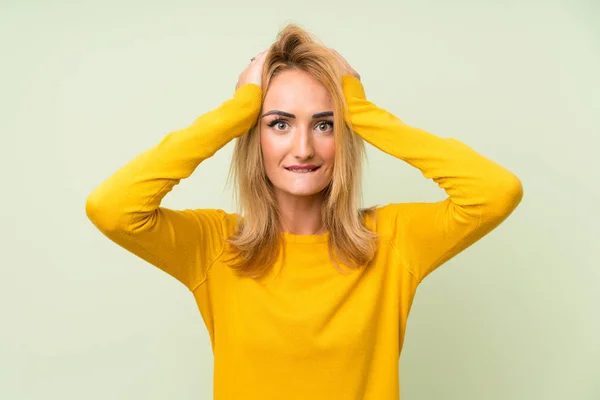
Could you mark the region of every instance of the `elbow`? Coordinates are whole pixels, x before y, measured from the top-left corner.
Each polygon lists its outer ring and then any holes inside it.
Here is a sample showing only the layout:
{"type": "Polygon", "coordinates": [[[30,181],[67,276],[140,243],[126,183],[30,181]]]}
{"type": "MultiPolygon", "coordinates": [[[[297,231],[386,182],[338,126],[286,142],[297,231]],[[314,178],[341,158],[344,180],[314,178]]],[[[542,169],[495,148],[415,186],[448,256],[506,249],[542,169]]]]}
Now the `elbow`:
{"type": "Polygon", "coordinates": [[[101,230],[104,230],[103,225],[104,227],[102,216],[101,207],[98,199],[94,196],[94,192],[86,198],[85,208],[85,212],[88,219],[97,227],[101,230]]]}
{"type": "Polygon", "coordinates": [[[110,212],[109,208],[104,205],[101,199],[100,199],[92,193],[86,200],[85,207],[85,212],[88,219],[102,232],[109,232],[117,229],[118,223],[118,219],[114,217],[114,213],[110,212]]]}
{"type": "Polygon", "coordinates": [[[506,190],[510,203],[516,207],[521,201],[523,197],[524,193],[523,186],[522,182],[519,177],[512,173],[509,173],[510,177],[507,179],[506,186],[506,190]]]}
{"type": "Polygon", "coordinates": [[[493,204],[494,212],[499,218],[503,219],[509,216],[517,207],[521,203],[524,193],[523,184],[519,177],[510,172],[505,172],[496,182],[494,190],[495,194],[493,204]]]}
{"type": "Polygon", "coordinates": [[[90,221],[94,222],[98,217],[99,211],[99,207],[97,202],[92,193],[86,200],[85,207],[86,216],[87,216],[90,221]]]}

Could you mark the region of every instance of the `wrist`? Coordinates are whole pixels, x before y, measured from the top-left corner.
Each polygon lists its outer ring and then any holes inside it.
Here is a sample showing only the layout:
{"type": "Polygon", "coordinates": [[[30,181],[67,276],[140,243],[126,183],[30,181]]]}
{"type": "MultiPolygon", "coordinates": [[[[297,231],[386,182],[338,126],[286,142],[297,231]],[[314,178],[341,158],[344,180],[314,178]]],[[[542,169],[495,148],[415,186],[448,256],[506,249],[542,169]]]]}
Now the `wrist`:
{"type": "Polygon", "coordinates": [[[351,74],[345,74],[342,78],[342,89],[346,98],[348,99],[351,98],[366,99],[366,95],[362,83],[359,78],[351,74]]]}

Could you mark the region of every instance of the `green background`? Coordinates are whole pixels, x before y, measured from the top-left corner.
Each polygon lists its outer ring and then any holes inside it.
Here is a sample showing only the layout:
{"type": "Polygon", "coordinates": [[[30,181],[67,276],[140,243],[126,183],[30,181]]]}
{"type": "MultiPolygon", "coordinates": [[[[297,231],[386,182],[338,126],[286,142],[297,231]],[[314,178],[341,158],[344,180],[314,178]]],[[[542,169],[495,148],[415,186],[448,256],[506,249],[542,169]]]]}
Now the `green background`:
{"type": "MultiPolygon", "coordinates": [[[[302,1],[113,1],[0,1],[0,161],[2,165],[0,291],[0,399],[212,399],[212,356],[209,338],[191,294],[178,282],[105,239],[85,217],[85,199],[92,190],[118,168],[162,139],[228,99],[249,59],[272,43],[278,31],[288,22],[299,23],[344,55],[362,76],[368,98],[406,122],[436,134],[461,140],[516,173],[523,182],[525,196],[520,206],[502,226],[429,276],[419,288],[409,320],[401,363],[401,399],[513,400],[600,399],[600,293],[599,230],[600,4],[596,1],[302,1]]],[[[392,202],[441,200],[446,194],[414,168],[369,146],[364,189],[364,205],[382,205],[392,202]]],[[[235,211],[230,188],[225,186],[232,147],[230,143],[168,194],[162,205],[175,208],[215,207],[235,211]]]]}

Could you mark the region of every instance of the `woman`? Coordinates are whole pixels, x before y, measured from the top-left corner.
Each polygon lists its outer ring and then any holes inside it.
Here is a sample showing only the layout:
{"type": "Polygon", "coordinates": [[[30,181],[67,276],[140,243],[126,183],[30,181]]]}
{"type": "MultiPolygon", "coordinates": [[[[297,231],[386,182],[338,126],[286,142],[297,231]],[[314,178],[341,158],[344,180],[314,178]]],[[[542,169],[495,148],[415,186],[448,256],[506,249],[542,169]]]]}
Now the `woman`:
{"type": "Polygon", "coordinates": [[[444,139],[404,124],[395,116],[367,100],[359,76],[338,53],[321,45],[300,28],[292,25],[284,29],[270,49],[254,57],[239,79],[233,97],[199,118],[187,128],[170,133],[158,145],[134,159],[93,191],[85,206],[90,219],[111,240],[181,281],[193,294],[210,335],[214,354],[214,389],[215,399],[399,399],[399,359],[409,312],[418,284],[432,271],[494,229],[515,209],[522,197],[522,187],[518,177],[455,139],[444,139]],[[416,168],[446,191],[448,199],[435,203],[405,203],[364,210],[358,208],[363,140],[416,168]],[[180,180],[189,177],[199,164],[233,139],[237,138],[232,167],[242,208],[241,217],[221,210],[189,209],[179,211],[160,207],[161,200],[180,180]]]}

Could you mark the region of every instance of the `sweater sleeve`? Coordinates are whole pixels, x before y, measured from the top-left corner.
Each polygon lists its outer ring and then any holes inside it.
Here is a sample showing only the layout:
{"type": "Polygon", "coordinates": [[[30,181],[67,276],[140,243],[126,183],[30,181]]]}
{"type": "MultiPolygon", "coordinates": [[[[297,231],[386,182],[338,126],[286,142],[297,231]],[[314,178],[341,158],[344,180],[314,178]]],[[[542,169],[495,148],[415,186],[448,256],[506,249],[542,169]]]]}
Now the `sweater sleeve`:
{"type": "Polygon", "coordinates": [[[219,255],[224,244],[225,214],[222,210],[173,210],[159,206],[162,200],[181,180],[190,176],[199,164],[233,139],[246,133],[256,121],[260,111],[262,91],[258,85],[248,84],[237,89],[233,97],[224,102],[217,108],[202,115],[186,128],[171,132],[156,145],[136,157],[103,182],[87,197],[86,214],[95,226],[111,240],[130,252],[168,273],[192,291],[205,280],[209,266],[219,255]]]}
{"type": "Polygon", "coordinates": [[[448,194],[443,202],[392,204],[378,209],[377,223],[383,225],[381,229],[387,232],[392,243],[409,272],[420,282],[431,272],[490,232],[509,216],[521,201],[523,194],[522,182],[511,172],[457,140],[439,137],[420,129],[406,125],[395,116],[367,100],[361,82],[350,74],[342,77],[342,85],[347,105],[346,120],[356,134],[380,150],[397,158],[420,170],[424,177],[431,179],[448,194]]]}

